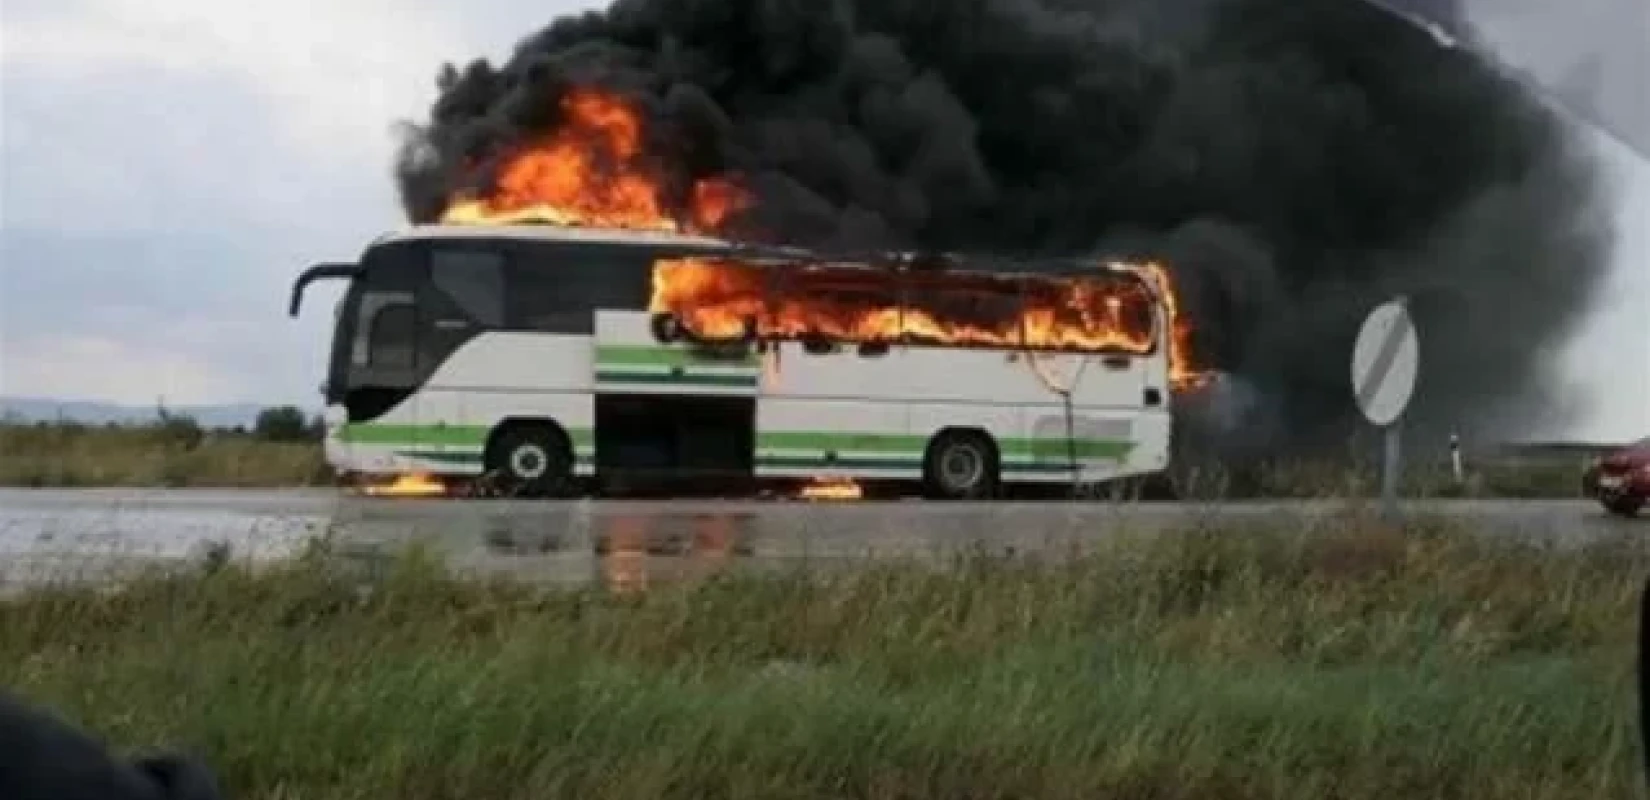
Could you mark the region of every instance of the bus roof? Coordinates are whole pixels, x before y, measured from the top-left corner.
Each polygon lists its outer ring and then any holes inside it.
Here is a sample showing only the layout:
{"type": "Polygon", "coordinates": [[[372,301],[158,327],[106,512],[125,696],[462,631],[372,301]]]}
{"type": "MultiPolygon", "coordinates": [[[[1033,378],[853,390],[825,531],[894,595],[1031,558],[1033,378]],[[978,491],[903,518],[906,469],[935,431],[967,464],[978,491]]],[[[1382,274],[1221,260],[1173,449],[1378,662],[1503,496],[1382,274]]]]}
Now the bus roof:
{"type": "Polygon", "coordinates": [[[1155,292],[1155,287],[1135,271],[1098,257],[1066,258],[1012,258],[939,253],[927,254],[875,251],[834,253],[803,248],[749,243],[664,230],[585,227],[530,223],[509,225],[439,224],[416,225],[385,234],[372,244],[427,240],[480,239],[634,247],[656,252],[661,257],[699,257],[735,259],[753,266],[817,266],[845,269],[873,269],[919,264],[923,261],[943,264],[942,272],[977,276],[1070,278],[1103,274],[1138,278],[1155,292]]]}
{"type": "Polygon", "coordinates": [[[559,241],[598,244],[661,246],[681,245],[706,248],[732,248],[734,244],[726,240],[662,230],[606,228],[535,224],[495,225],[462,225],[428,224],[412,226],[383,235],[378,242],[430,239],[481,238],[529,241],[559,241]]]}

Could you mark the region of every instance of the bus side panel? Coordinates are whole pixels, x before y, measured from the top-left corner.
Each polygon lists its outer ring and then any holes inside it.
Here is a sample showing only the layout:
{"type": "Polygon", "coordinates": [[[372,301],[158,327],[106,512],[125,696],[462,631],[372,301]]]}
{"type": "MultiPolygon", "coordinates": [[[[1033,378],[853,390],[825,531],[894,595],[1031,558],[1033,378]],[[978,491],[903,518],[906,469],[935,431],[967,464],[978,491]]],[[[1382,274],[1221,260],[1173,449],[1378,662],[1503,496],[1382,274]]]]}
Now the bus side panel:
{"type": "Polygon", "coordinates": [[[920,476],[924,442],[909,436],[907,408],[898,389],[900,366],[897,350],[878,356],[861,356],[851,344],[829,354],[809,354],[796,342],[771,343],[757,407],[756,474],[766,477],[841,477],[875,479],[906,479],[920,476]]]}
{"type": "MultiPolygon", "coordinates": [[[[352,423],[341,421],[329,430],[324,446],[328,463],[337,471],[374,476],[398,475],[419,472],[440,473],[444,471],[417,457],[419,431],[418,394],[414,393],[370,422],[352,423]]],[[[344,414],[340,406],[335,416],[342,421],[344,414]]]]}
{"type": "Polygon", "coordinates": [[[912,347],[903,354],[901,387],[910,398],[910,425],[913,436],[928,437],[947,427],[971,427],[986,430],[996,439],[1001,455],[1003,479],[1010,482],[1039,482],[1102,481],[1157,468],[1152,458],[1153,426],[1141,424],[1148,414],[1144,391],[1157,356],[1110,361],[1099,355],[989,351],[912,347]]]}
{"type": "Polygon", "coordinates": [[[577,474],[589,475],[593,464],[594,408],[591,393],[591,349],[589,336],[494,332],[477,336],[460,347],[438,369],[415,396],[419,424],[416,455],[419,462],[440,473],[467,475],[482,474],[485,445],[497,425],[506,420],[549,420],[563,427],[573,444],[577,474]]]}
{"type": "Polygon", "coordinates": [[[1171,415],[1169,410],[1165,407],[1142,410],[1134,417],[1132,439],[1134,446],[1115,470],[1113,477],[1129,477],[1153,474],[1168,469],[1171,432],[1171,415]]]}
{"type": "Polygon", "coordinates": [[[593,363],[586,368],[586,373],[594,377],[594,390],[604,394],[680,395],[754,397],[757,393],[762,361],[753,353],[726,358],[705,356],[686,344],[661,342],[654,336],[648,313],[602,310],[597,313],[593,363]]]}
{"type": "MultiPolygon", "coordinates": [[[[902,390],[909,399],[911,434],[926,448],[934,436],[947,429],[977,429],[989,434],[998,446],[1002,480],[1009,482],[1040,479],[1047,469],[1033,461],[1024,446],[1027,416],[1043,408],[1052,409],[1057,400],[1021,362],[1023,355],[1012,351],[909,347],[902,352],[902,390]]],[[[1070,475],[1060,464],[1057,477],[1070,475]]]]}
{"type": "Polygon", "coordinates": [[[1168,406],[1167,351],[1161,349],[1155,354],[1122,360],[1093,357],[1081,372],[1050,369],[1050,377],[1070,388],[1072,406],[1069,420],[1064,407],[1052,414],[1041,414],[1029,421],[1036,446],[1046,451],[1050,439],[1062,442],[1064,451],[1059,457],[1069,462],[1074,451],[1081,468],[1079,480],[1088,484],[1152,473],[1167,467],[1168,406]],[[1066,442],[1068,430],[1072,441],[1066,442]]]}
{"type": "Polygon", "coordinates": [[[798,343],[779,343],[777,360],[770,356],[758,410],[758,452],[761,475],[778,475],[919,478],[923,455],[934,434],[951,427],[985,430],[998,442],[1005,481],[1070,482],[1074,476],[1083,481],[1099,481],[1161,469],[1166,457],[1167,411],[1145,408],[1144,391],[1154,368],[1154,358],[1138,358],[1120,366],[1107,366],[1100,356],[1043,354],[1033,357],[1018,351],[898,346],[879,356],[862,355],[850,344],[829,355],[807,355],[798,343]],[[1070,414],[1060,390],[1071,391],[1070,414]]]}

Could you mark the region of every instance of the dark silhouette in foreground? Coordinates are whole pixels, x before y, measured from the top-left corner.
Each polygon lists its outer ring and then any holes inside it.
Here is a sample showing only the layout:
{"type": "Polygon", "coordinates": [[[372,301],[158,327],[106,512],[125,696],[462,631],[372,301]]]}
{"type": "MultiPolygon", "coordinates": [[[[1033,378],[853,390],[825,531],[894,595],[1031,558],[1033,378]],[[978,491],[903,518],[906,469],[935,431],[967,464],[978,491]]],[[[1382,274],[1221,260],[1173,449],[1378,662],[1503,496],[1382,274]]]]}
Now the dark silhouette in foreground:
{"type": "Polygon", "coordinates": [[[159,754],[128,760],[117,757],[104,744],[57,715],[27,703],[11,693],[0,691],[0,798],[7,800],[217,800],[223,797],[210,770],[197,760],[174,754],[159,754]]]}
{"type": "Polygon", "coordinates": [[[1650,786],[1650,579],[1647,579],[1641,595],[1639,612],[1638,649],[1638,676],[1639,724],[1641,740],[1641,752],[1645,761],[1646,784],[1650,786]]]}

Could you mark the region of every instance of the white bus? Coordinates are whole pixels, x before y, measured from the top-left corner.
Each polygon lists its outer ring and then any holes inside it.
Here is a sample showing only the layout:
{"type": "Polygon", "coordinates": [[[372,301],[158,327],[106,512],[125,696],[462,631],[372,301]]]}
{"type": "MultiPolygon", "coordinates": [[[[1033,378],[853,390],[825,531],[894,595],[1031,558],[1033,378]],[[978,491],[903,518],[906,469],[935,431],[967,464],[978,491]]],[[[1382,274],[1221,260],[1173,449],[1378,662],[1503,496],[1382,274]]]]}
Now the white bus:
{"type": "Polygon", "coordinates": [[[419,474],[442,479],[483,478],[511,493],[539,496],[652,478],[702,478],[723,485],[771,480],[916,481],[930,498],[984,498],[1016,484],[1093,484],[1160,472],[1169,461],[1171,321],[1158,284],[1134,270],[1093,266],[1078,274],[956,270],[830,261],[801,251],[757,250],[720,240],[666,233],[541,226],[426,226],[383,236],[352,263],[316,265],[297,277],[289,311],[297,317],[305,287],[320,279],[348,280],[337,310],[326,382],[326,459],[341,475],[372,479],[419,474]],[[700,285],[699,295],[670,292],[705,276],[742,280],[739,292],[700,285]],[[1047,330],[1057,322],[1066,332],[1050,338],[1047,330]],[[1093,306],[1073,306],[1074,291],[1093,306]]]}

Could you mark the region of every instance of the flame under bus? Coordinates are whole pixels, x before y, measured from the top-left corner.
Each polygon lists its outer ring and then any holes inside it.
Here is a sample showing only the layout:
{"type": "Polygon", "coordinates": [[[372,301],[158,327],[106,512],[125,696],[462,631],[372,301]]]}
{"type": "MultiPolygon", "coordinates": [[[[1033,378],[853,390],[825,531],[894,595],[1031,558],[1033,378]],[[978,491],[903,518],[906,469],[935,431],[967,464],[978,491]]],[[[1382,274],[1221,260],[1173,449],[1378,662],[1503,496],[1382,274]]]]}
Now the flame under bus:
{"type": "Polygon", "coordinates": [[[1144,271],[1091,265],[1067,274],[953,270],[914,260],[827,259],[803,251],[753,248],[678,234],[536,226],[421,226],[378,239],[353,263],[312,266],[293,286],[293,315],[308,284],[325,278],[348,281],[337,311],[326,382],[328,463],[345,475],[474,478],[512,493],[560,493],[591,482],[605,489],[653,486],[740,492],[760,481],[915,481],[931,496],[981,496],[1010,485],[1095,483],[1159,472],[1168,462],[1172,332],[1161,289],[1144,271]]]}

